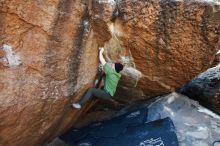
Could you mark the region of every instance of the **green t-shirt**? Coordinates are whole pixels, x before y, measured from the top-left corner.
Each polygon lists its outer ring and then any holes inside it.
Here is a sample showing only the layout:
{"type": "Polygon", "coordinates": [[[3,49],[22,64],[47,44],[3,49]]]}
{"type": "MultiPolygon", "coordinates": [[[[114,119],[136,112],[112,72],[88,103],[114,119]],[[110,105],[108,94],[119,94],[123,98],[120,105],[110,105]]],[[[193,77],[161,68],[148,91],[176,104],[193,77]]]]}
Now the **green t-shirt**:
{"type": "Polygon", "coordinates": [[[113,69],[109,66],[110,65],[106,63],[104,66],[104,71],[106,75],[104,85],[104,90],[110,94],[112,96],[114,96],[117,86],[119,80],[121,76],[122,75],[118,73],[113,69]]]}

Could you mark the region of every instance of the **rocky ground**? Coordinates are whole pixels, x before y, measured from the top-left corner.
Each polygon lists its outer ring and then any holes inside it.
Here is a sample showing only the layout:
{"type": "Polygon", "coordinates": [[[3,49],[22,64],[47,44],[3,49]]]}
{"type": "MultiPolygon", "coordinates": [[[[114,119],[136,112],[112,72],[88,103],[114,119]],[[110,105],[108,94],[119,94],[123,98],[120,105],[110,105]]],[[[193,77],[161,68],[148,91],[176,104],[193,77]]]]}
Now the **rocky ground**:
{"type": "MultiPolygon", "coordinates": [[[[157,97],[156,101],[150,102],[145,103],[147,104],[141,103],[137,104],[126,107],[116,114],[117,115],[123,114],[133,108],[139,108],[148,107],[147,122],[149,122],[168,117],[170,117],[172,120],[176,129],[176,133],[178,138],[179,146],[213,146],[213,143],[220,140],[220,116],[207,109],[202,106],[196,101],[192,100],[185,96],[174,92],[168,95],[160,97],[157,97]]],[[[57,138],[46,146],[58,146],[69,145],[65,143],[65,142],[58,138],[57,138]]],[[[89,119],[91,123],[91,119],[87,118],[87,123],[89,119]]]]}

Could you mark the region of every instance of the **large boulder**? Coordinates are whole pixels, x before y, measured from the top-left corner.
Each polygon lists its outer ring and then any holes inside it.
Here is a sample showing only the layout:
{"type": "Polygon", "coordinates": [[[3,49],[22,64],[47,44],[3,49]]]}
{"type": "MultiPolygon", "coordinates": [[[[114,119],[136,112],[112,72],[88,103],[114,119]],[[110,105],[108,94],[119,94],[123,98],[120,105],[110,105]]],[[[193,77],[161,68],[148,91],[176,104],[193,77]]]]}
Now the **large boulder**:
{"type": "Polygon", "coordinates": [[[118,0],[110,4],[106,1],[94,2],[94,7],[93,20],[98,23],[92,23],[92,27],[98,34],[100,45],[104,45],[107,50],[105,53],[109,61],[122,61],[127,67],[124,72],[127,76],[124,76],[121,82],[120,91],[124,91],[120,94],[119,92],[120,98],[128,99],[128,102],[136,98],[135,97],[160,95],[175,90],[200,73],[210,67],[213,61],[218,48],[220,46],[219,37],[220,20],[218,16],[219,10],[217,4],[194,1],[156,0],[140,1],[118,0]],[[105,27],[100,26],[98,22],[105,24],[105,27]],[[106,24],[110,28],[106,30],[106,24]],[[110,38],[110,40],[106,42],[106,38],[110,38]]]}
{"type": "Polygon", "coordinates": [[[210,69],[196,77],[188,83],[182,87],[179,91],[181,93],[188,96],[189,97],[198,101],[203,105],[207,107],[220,115],[220,64],[210,69]]]}
{"type": "Polygon", "coordinates": [[[73,100],[77,100],[92,84],[97,71],[98,61],[97,57],[98,51],[97,43],[91,39],[93,38],[93,32],[89,30],[89,23],[86,8],[86,4],[81,1],[63,0],[51,0],[47,1],[37,0],[28,1],[18,0],[6,0],[0,2],[0,45],[1,43],[0,52],[0,107],[0,146],[27,146],[42,145],[46,140],[57,135],[72,125],[77,118],[84,110],[78,111],[71,110],[70,104],[73,100]]]}
{"type": "Polygon", "coordinates": [[[63,132],[73,124],[83,112],[87,110],[93,104],[89,104],[79,111],[73,110],[70,107],[71,102],[78,100],[83,93],[92,85],[96,75],[98,63],[98,47],[103,45],[106,49],[105,55],[109,61],[121,61],[126,64],[124,75],[117,93],[121,100],[130,102],[148,96],[153,96],[169,92],[179,87],[199,73],[208,68],[212,62],[215,54],[217,46],[219,46],[218,36],[219,24],[216,19],[217,10],[214,3],[210,3],[154,0],[144,1],[117,0],[117,1],[93,0],[93,13],[90,19],[87,10],[87,1],[81,0],[50,0],[46,1],[38,0],[27,1],[19,0],[5,0],[0,2],[0,70],[0,120],[0,145],[40,145],[51,138],[56,136],[63,132]]]}

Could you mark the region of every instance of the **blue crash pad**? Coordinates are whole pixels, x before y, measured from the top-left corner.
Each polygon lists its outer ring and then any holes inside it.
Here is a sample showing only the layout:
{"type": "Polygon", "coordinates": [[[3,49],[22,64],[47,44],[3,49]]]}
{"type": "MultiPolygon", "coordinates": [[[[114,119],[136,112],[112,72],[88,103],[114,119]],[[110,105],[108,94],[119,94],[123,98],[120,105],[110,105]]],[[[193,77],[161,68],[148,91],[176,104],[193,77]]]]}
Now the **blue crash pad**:
{"type": "Polygon", "coordinates": [[[134,110],[130,113],[127,113],[113,119],[102,122],[103,124],[99,126],[99,128],[94,130],[90,132],[90,136],[93,137],[116,137],[122,132],[127,128],[125,127],[131,126],[138,125],[143,123],[146,122],[147,118],[147,109],[145,108],[141,108],[143,109],[138,109],[134,110]]]}
{"type": "Polygon", "coordinates": [[[127,127],[126,131],[118,136],[117,138],[100,138],[100,140],[94,145],[97,146],[146,146],[158,146],[156,145],[163,146],[178,146],[178,142],[173,123],[170,118],[167,118],[163,119],[147,123],[136,126],[127,127]]]}
{"type": "Polygon", "coordinates": [[[102,124],[102,122],[96,122],[98,123],[94,123],[87,126],[83,128],[77,129],[71,129],[64,134],[59,137],[61,139],[67,143],[70,144],[76,143],[78,141],[86,138],[87,137],[88,139],[88,135],[91,133],[89,132],[96,131],[96,129],[100,129],[99,128],[102,124]]]}
{"type": "Polygon", "coordinates": [[[95,138],[102,137],[116,137],[122,132],[127,128],[125,127],[137,125],[144,123],[147,119],[147,108],[139,108],[141,109],[136,109],[117,117],[113,118],[113,119],[100,122],[91,124],[83,128],[79,129],[72,129],[68,131],[60,137],[62,140],[69,144],[77,143],[79,141],[88,139],[88,141],[91,141],[91,137],[97,137],[95,138]]]}
{"type": "Polygon", "coordinates": [[[157,145],[164,146],[178,146],[178,142],[173,123],[170,118],[161,119],[152,122],[146,123],[147,111],[148,110],[145,108],[134,110],[130,112],[114,118],[110,120],[94,123],[89,125],[84,128],[78,129],[73,129],[69,131],[65,134],[59,137],[67,143],[76,146],[82,146],[86,145],[93,146],[136,146],[134,145],[143,146],[159,146],[157,145]]]}

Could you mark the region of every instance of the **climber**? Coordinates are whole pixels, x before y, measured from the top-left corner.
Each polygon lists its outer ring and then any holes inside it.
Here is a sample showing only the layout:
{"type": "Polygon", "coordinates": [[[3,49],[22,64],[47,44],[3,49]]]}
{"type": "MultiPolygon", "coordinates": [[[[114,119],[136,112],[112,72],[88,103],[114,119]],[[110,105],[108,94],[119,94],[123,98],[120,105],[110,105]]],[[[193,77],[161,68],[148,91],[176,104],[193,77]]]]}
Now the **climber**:
{"type": "Polygon", "coordinates": [[[99,57],[99,59],[102,65],[103,65],[103,69],[105,73],[104,84],[104,89],[90,88],[82,98],[77,102],[72,104],[72,108],[73,107],[77,109],[80,109],[82,105],[83,105],[90,99],[94,97],[98,97],[97,98],[110,100],[114,95],[117,87],[118,82],[121,76],[120,71],[124,70],[123,69],[123,65],[120,63],[106,63],[106,62],[103,56],[104,48],[100,48],[99,57]]]}

